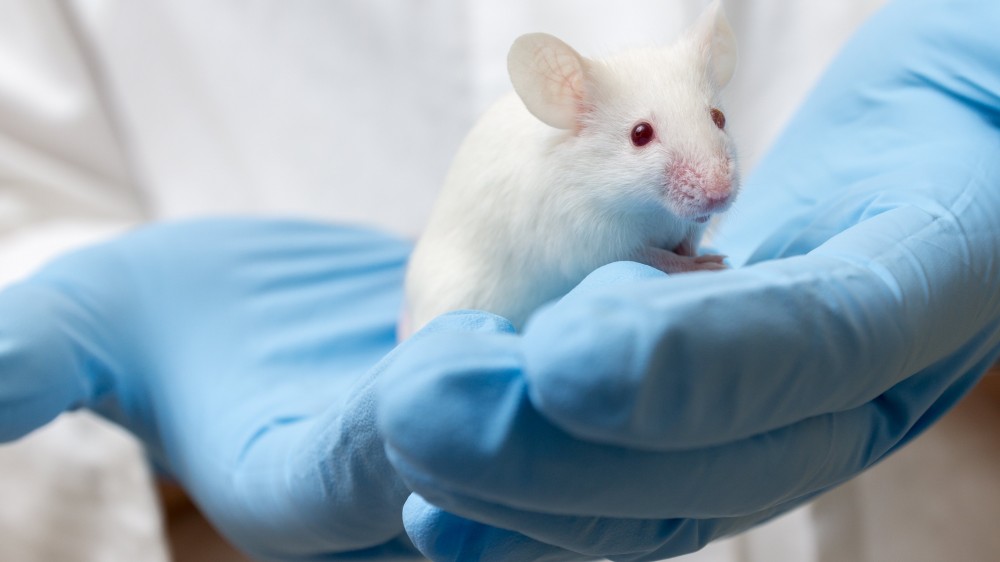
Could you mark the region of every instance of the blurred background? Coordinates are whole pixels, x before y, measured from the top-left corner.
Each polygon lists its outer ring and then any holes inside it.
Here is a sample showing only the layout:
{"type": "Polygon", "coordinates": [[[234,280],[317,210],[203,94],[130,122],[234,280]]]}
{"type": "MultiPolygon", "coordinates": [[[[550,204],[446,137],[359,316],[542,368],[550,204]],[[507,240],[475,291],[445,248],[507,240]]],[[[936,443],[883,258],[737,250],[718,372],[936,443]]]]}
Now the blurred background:
{"type": "MultiPolygon", "coordinates": [[[[192,0],[0,0],[0,285],[16,280],[61,251],[109,237],[142,222],[212,214],[275,214],[373,225],[409,238],[419,235],[456,147],[479,114],[509,88],[505,55],[514,37],[533,30],[553,33],[590,57],[632,46],[666,44],[678,35],[708,3],[702,0],[636,0],[626,3],[573,0],[452,1],[192,0]]],[[[1000,390],[991,377],[952,414],[895,457],[810,505],[745,535],[715,544],[686,561],[992,561],[1000,548],[993,521],[1000,520],[1000,390]]],[[[241,560],[212,531],[177,490],[157,489],[138,444],[122,431],[86,413],[73,413],[17,443],[0,446],[0,561],[241,560]]],[[[726,93],[727,124],[739,145],[745,174],[749,174],[839,47],[883,0],[796,3],[791,0],[725,1],[741,50],[740,66],[726,93]]]]}

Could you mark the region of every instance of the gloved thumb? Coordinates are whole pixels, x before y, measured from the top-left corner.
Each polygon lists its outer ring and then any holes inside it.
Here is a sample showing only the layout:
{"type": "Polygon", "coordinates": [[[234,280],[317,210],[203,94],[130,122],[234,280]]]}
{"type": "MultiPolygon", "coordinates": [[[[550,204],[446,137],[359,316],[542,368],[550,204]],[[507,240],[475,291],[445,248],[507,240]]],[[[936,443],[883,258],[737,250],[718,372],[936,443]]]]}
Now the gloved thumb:
{"type": "Polygon", "coordinates": [[[117,350],[133,347],[127,334],[116,333],[119,323],[115,320],[131,303],[118,279],[126,274],[106,246],[96,246],[66,255],[52,262],[31,277],[0,291],[0,442],[12,441],[48,423],[64,411],[82,407],[93,407],[111,419],[116,419],[115,387],[125,356],[117,350]]]}
{"type": "Polygon", "coordinates": [[[25,281],[0,293],[0,442],[14,440],[47,423],[66,410],[82,406],[109,389],[109,356],[103,351],[88,308],[59,287],[25,281]]]}

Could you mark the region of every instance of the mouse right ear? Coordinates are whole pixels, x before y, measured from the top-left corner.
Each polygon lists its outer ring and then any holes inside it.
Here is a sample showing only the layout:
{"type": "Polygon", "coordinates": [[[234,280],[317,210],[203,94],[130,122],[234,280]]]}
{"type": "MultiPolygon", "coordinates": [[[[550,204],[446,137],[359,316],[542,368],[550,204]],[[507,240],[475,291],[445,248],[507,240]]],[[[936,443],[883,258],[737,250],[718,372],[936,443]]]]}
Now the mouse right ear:
{"type": "Polygon", "coordinates": [[[544,33],[530,33],[515,39],[508,56],[508,69],[515,91],[532,114],[543,122],[553,127],[563,129],[573,129],[577,127],[579,113],[585,97],[585,72],[586,60],[567,44],[555,37],[544,33]]]}

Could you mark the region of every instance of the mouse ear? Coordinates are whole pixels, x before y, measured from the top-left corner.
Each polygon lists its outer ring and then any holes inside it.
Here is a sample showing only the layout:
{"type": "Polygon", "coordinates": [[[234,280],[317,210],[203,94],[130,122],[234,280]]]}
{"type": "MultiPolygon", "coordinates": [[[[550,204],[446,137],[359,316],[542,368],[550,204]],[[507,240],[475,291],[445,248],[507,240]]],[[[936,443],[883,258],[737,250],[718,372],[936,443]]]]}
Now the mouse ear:
{"type": "Polygon", "coordinates": [[[725,13],[721,0],[714,0],[703,12],[693,29],[694,40],[699,43],[707,56],[712,78],[715,86],[721,89],[728,84],[734,73],[738,58],[736,39],[725,13]]]}
{"type": "Polygon", "coordinates": [[[515,40],[508,54],[508,69],[514,89],[529,111],[537,118],[550,126],[562,129],[574,129],[577,125],[578,115],[585,96],[585,70],[586,60],[568,45],[555,37],[544,33],[530,33],[522,36],[515,40]]]}

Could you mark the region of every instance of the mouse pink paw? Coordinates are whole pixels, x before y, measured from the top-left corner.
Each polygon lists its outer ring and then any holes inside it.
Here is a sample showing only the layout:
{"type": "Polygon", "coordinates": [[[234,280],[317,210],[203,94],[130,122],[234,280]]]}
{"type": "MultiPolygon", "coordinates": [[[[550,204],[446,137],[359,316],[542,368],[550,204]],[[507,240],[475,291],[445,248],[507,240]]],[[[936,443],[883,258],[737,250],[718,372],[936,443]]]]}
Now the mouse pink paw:
{"type": "Polygon", "coordinates": [[[728,269],[724,262],[725,255],[702,255],[688,256],[679,254],[659,248],[650,248],[642,262],[666,273],[671,274],[699,271],[715,271],[728,269]]]}

